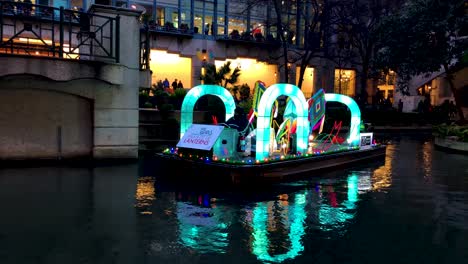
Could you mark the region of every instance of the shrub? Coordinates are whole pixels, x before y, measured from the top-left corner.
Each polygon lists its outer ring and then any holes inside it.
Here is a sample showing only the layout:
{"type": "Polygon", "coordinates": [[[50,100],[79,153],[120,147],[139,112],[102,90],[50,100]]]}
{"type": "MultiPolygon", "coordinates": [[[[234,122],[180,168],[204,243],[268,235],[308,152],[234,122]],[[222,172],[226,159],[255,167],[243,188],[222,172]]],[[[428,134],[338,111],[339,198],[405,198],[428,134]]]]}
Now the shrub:
{"type": "Polygon", "coordinates": [[[449,125],[443,124],[441,125],[435,126],[433,129],[433,134],[434,136],[443,138],[452,137],[457,140],[463,142],[468,142],[468,126],[449,125]]]}

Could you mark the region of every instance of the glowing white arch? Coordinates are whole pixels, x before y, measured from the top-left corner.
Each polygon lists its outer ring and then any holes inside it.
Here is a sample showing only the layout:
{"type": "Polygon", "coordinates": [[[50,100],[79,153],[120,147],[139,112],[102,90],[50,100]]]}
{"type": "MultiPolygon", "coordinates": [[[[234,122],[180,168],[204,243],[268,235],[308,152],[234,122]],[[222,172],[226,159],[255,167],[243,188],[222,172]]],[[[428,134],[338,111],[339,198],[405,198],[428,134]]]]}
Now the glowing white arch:
{"type": "Polygon", "coordinates": [[[195,105],[199,98],[205,95],[212,95],[216,96],[221,99],[225,107],[226,111],[226,121],[233,116],[236,107],[234,99],[232,95],[228,90],[221,86],[217,85],[199,85],[192,88],[186,95],[182,104],[181,111],[180,134],[181,139],[187,130],[193,123],[193,110],[195,105]]]}
{"type": "Polygon", "coordinates": [[[359,145],[360,136],[360,132],[361,114],[359,107],[355,101],[350,97],[342,94],[326,93],[325,96],[325,100],[328,102],[334,101],[335,102],[339,102],[345,104],[349,109],[351,113],[351,118],[349,136],[347,141],[351,146],[355,146],[359,145]]]}
{"type": "Polygon", "coordinates": [[[269,156],[269,144],[271,144],[270,139],[270,122],[272,106],[277,98],[282,95],[289,96],[295,106],[297,113],[296,148],[298,152],[305,153],[307,150],[309,129],[308,114],[308,104],[301,90],[297,86],[290,84],[274,84],[265,90],[260,100],[258,110],[256,144],[256,160],[263,160],[269,156]]]}

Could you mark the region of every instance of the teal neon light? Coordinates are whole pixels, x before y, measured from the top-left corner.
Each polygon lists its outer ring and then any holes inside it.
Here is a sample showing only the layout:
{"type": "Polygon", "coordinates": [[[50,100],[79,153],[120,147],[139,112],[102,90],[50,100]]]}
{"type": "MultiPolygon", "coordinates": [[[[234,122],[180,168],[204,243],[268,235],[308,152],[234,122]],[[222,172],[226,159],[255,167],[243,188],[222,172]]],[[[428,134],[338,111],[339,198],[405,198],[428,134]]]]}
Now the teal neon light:
{"type": "Polygon", "coordinates": [[[358,197],[359,191],[358,187],[359,183],[359,177],[353,173],[348,177],[347,182],[347,200],[342,203],[341,206],[335,207],[325,204],[321,204],[318,214],[319,221],[322,226],[321,228],[326,231],[330,231],[333,229],[342,228],[345,223],[349,220],[353,219],[355,216],[356,203],[357,203],[359,199],[358,197]]]}
{"type": "Polygon", "coordinates": [[[256,160],[263,160],[269,156],[270,143],[270,133],[271,131],[270,122],[272,107],[275,101],[279,96],[284,95],[289,96],[293,103],[296,109],[297,118],[296,143],[296,148],[298,152],[305,153],[307,149],[309,129],[308,114],[308,105],[302,92],[297,86],[290,84],[275,84],[266,89],[260,100],[258,109],[256,145],[256,160]]]}
{"type": "Polygon", "coordinates": [[[229,237],[228,230],[233,218],[233,213],[227,208],[223,206],[214,208],[207,208],[183,202],[177,202],[177,218],[179,225],[179,242],[185,246],[196,250],[201,253],[226,253],[229,243],[229,237]]]}
{"type": "Polygon", "coordinates": [[[348,107],[351,112],[351,119],[349,136],[347,140],[348,144],[352,146],[356,146],[359,145],[360,132],[361,114],[360,110],[356,102],[352,98],[345,95],[340,94],[326,93],[325,96],[325,100],[328,102],[332,101],[337,102],[343,103],[348,107]]]}
{"type": "Polygon", "coordinates": [[[304,249],[304,247],[301,240],[305,233],[304,223],[307,217],[306,211],[305,209],[307,192],[296,194],[294,204],[289,206],[288,210],[289,214],[287,219],[290,224],[288,237],[290,242],[290,249],[285,253],[271,256],[269,252],[270,244],[268,237],[267,225],[268,219],[268,211],[266,203],[259,203],[253,210],[252,222],[253,232],[252,250],[259,260],[273,262],[282,262],[287,259],[292,259],[298,256],[304,249]]]}
{"type": "Polygon", "coordinates": [[[195,105],[199,98],[205,95],[212,95],[216,96],[220,98],[224,104],[226,111],[226,121],[233,116],[236,107],[235,102],[233,97],[229,91],[223,87],[218,85],[198,85],[190,90],[186,95],[182,104],[181,111],[180,134],[180,138],[182,138],[184,134],[193,122],[193,110],[195,105]]]}

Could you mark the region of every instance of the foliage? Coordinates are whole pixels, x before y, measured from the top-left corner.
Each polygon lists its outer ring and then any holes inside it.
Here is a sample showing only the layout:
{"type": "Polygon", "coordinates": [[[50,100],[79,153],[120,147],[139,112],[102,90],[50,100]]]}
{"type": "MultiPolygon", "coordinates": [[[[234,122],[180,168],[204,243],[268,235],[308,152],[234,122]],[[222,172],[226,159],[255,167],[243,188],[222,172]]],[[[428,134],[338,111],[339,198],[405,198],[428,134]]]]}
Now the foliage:
{"type": "Polygon", "coordinates": [[[409,0],[400,12],[385,18],[379,29],[381,37],[388,40],[381,46],[379,52],[380,64],[384,65],[393,69],[397,72],[400,78],[407,79],[412,76],[424,73],[435,72],[439,71],[444,63],[450,64],[455,60],[459,60],[463,54],[467,47],[466,41],[460,39],[460,34],[466,26],[467,19],[464,13],[464,0],[448,0],[444,1],[436,0],[409,0]]]}
{"type": "Polygon", "coordinates": [[[230,88],[229,89],[234,97],[234,98],[238,104],[239,101],[242,101],[248,99],[250,96],[250,86],[247,84],[245,83],[241,85],[236,85],[230,88]]]}
{"type": "Polygon", "coordinates": [[[185,89],[181,88],[176,88],[173,94],[169,95],[171,103],[173,104],[175,110],[180,110],[184,99],[187,92],[185,89]]]}
{"type": "Polygon", "coordinates": [[[238,107],[242,108],[244,111],[244,113],[249,113],[252,108],[253,100],[251,97],[248,98],[239,102],[238,107]]]}
{"type": "Polygon", "coordinates": [[[435,126],[433,129],[433,135],[437,137],[447,138],[447,137],[463,142],[468,142],[468,126],[461,126],[453,125],[441,124],[443,125],[435,126]]]}
{"type": "Polygon", "coordinates": [[[207,63],[205,66],[205,72],[200,78],[204,84],[213,84],[222,86],[226,88],[229,84],[232,86],[236,84],[241,73],[241,71],[237,66],[233,71],[231,68],[231,62],[229,61],[222,66],[217,70],[214,64],[207,63]]]}
{"type": "Polygon", "coordinates": [[[347,67],[353,65],[359,65],[359,71],[357,76],[362,90],[357,93],[366,93],[367,82],[369,78],[375,78],[380,70],[375,67],[376,49],[388,40],[385,36],[379,38],[379,26],[382,19],[383,18],[401,5],[402,0],[386,1],[367,1],[341,0],[336,2],[333,13],[338,17],[338,26],[333,28],[338,38],[334,46],[335,57],[330,58],[336,62],[340,68],[347,67]]]}
{"type": "Polygon", "coordinates": [[[249,85],[245,83],[239,87],[240,102],[241,101],[246,100],[250,98],[251,94],[251,89],[249,85]]]}
{"type": "Polygon", "coordinates": [[[149,102],[150,98],[149,94],[147,90],[142,89],[139,93],[139,107],[141,108],[145,108],[152,107],[152,104],[149,102]]]}

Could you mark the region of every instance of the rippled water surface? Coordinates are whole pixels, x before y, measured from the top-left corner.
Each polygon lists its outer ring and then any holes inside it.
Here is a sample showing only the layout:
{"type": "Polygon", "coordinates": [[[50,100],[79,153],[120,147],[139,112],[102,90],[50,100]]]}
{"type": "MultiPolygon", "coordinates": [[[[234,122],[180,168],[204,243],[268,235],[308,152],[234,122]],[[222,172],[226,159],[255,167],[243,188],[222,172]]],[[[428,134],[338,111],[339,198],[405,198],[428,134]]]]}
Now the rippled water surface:
{"type": "Polygon", "coordinates": [[[430,137],[392,137],[385,161],[319,175],[311,175],[310,179],[264,188],[257,188],[243,191],[220,189],[215,186],[202,186],[168,185],[160,182],[158,177],[161,173],[153,161],[142,160],[138,163],[87,168],[52,167],[0,169],[0,263],[224,263],[468,263],[468,156],[448,153],[435,149],[430,137]]]}

